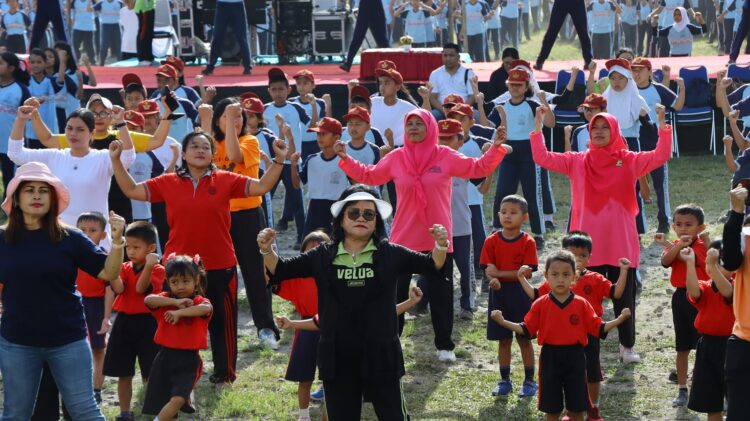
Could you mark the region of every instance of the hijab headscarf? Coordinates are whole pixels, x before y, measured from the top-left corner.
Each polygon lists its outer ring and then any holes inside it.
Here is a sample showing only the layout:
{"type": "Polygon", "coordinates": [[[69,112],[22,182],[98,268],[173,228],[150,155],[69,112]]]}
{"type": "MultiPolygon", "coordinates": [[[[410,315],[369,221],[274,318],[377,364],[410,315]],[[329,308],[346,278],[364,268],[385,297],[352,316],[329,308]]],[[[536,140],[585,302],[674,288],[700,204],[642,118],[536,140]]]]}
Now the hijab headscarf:
{"type": "Polygon", "coordinates": [[[675,9],[679,11],[682,18],[680,22],[675,22],[673,25],[673,29],[677,32],[681,32],[686,28],[689,23],[689,18],[686,9],[683,7],[678,7],[675,9]]]}
{"type": "Polygon", "coordinates": [[[609,68],[610,75],[616,72],[626,77],[628,81],[626,87],[620,92],[616,92],[611,85],[604,91],[603,95],[607,100],[608,108],[608,112],[617,118],[620,126],[626,128],[632,127],[639,119],[641,108],[647,105],[639,93],[639,91],[633,79],[631,70],[616,63],[609,68]]]}
{"type": "Polygon", "coordinates": [[[418,216],[426,222],[426,216],[425,211],[428,203],[426,194],[421,178],[433,164],[439,150],[438,137],[438,128],[436,120],[430,112],[423,109],[415,109],[407,114],[404,120],[404,142],[405,166],[407,174],[413,178],[412,188],[414,197],[418,207],[416,210],[418,216]],[[418,143],[411,142],[408,138],[406,126],[408,121],[412,116],[416,116],[424,122],[426,129],[425,139],[418,143]]]}
{"type": "Polygon", "coordinates": [[[589,133],[593,133],[593,124],[600,119],[605,119],[609,125],[610,135],[610,142],[604,146],[596,146],[590,139],[589,148],[584,157],[584,166],[586,177],[584,206],[594,213],[598,213],[606,204],[612,201],[619,203],[634,217],[638,214],[638,207],[635,197],[635,184],[630,177],[613,177],[613,168],[622,166],[626,161],[629,153],[625,139],[621,136],[618,120],[614,115],[607,113],[599,113],[589,122],[589,133]]]}

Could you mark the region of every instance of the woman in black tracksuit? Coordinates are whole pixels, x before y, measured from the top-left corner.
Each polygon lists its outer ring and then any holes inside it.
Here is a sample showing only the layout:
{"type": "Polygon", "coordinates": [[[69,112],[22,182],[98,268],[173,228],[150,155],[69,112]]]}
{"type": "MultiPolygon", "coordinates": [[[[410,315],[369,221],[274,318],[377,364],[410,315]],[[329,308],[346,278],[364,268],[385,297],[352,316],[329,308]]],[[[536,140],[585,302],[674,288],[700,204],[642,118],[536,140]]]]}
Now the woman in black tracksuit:
{"type": "Polygon", "coordinates": [[[279,258],[272,246],[276,233],[270,229],[263,230],[258,236],[258,243],[273,284],[279,284],[285,279],[314,276],[318,290],[320,339],[318,351],[319,376],[324,386],[328,416],[331,421],[360,419],[362,396],[371,401],[379,420],[408,420],[400,379],[405,374],[396,313],[396,286],[398,277],[405,273],[435,273],[443,268],[448,244],[447,230],[438,224],[429,229],[435,240],[435,247],[431,253],[418,253],[389,242],[385,234],[385,221],[392,209],[390,204],[379,199],[375,190],[362,185],[356,185],[348,188],[330,208],[334,218],[332,240],[294,258],[279,258]]]}

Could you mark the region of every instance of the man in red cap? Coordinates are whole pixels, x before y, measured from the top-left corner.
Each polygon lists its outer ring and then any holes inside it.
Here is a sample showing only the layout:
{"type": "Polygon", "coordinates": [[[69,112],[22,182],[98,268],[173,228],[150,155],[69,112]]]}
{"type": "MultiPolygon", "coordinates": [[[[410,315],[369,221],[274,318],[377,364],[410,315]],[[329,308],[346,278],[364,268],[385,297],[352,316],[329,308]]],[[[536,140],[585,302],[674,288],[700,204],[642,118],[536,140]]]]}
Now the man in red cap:
{"type": "Polygon", "coordinates": [[[339,141],[342,131],[342,125],[337,119],[326,117],[319,121],[317,125],[308,129],[308,132],[316,133],[317,143],[321,151],[311,155],[303,161],[300,172],[295,161],[299,159],[299,153],[295,153],[292,158],[292,183],[297,190],[301,188],[300,182],[307,185],[307,195],[309,199],[303,234],[303,238],[309,233],[321,227],[330,227],[332,222],[331,205],[338,200],[342,193],[349,185],[347,176],[338,165],[339,158],[334,149],[334,145],[339,141]]]}
{"type": "Polygon", "coordinates": [[[252,72],[252,65],[250,49],[248,41],[248,25],[246,9],[244,1],[222,0],[217,0],[214,18],[209,61],[208,65],[202,72],[203,75],[212,75],[220,55],[227,27],[231,26],[236,40],[240,47],[243,66],[244,66],[243,75],[250,75],[252,72]]]}

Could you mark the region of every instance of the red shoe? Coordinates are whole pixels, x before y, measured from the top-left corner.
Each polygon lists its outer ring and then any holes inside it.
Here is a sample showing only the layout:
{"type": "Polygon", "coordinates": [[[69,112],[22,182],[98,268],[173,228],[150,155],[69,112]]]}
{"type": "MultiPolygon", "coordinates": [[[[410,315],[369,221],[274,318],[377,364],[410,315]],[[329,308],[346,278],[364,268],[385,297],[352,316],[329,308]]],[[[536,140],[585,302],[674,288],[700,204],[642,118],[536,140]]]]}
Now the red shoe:
{"type": "Polygon", "coordinates": [[[600,414],[599,409],[597,406],[593,406],[592,408],[587,411],[587,420],[590,421],[603,421],[603,419],[600,414]]]}

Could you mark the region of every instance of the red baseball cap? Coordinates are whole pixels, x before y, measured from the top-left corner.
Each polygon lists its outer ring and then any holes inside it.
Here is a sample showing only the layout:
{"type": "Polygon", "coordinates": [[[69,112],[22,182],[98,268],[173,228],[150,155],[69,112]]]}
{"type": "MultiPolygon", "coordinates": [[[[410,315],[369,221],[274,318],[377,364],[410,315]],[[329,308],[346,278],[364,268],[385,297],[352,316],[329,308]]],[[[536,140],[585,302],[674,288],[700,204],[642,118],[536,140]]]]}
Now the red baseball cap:
{"type": "Polygon", "coordinates": [[[164,64],[160,66],[159,66],[158,70],[156,74],[161,75],[167,78],[174,78],[174,79],[178,78],[177,70],[172,66],[168,64],[164,64]]]}
{"type": "Polygon", "coordinates": [[[160,109],[158,103],[154,100],[148,99],[150,100],[145,100],[141,102],[137,105],[137,111],[144,116],[156,114],[160,113],[160,109]]]}
{"type": "Polygon", "coordinates": [[[512,68],[508,74],[507,83],[514,83],[519,84],[528,82],[530,79],[529,73],[525,70],[520,68],[512,68]]]}
{"type": "Polygon", "coordinates": [[[276,78],[281,78],[288,79],[288,75],[280,68],[276,67],[274,67],[268,70],[268,77],[269,79],[276,78]]]}
{"type": "Polygon", "coordinates": [[[183,71],[185,67],[185,63],[184,62],[180,57],[176,56],[168,56],[166,59],[160,62],[161,65],[168,64],[175,68],[178,71],[183,71]]]}
{"type": "Polygon", "coordinates": [[[317,125],[308,129],[307,132],[330,133],[341,135],[343,130],[341,123],[337,120],[329,117],[325,117],[319,121],[317,125]]]}
{"type": "Polygon", "coordinates": [[[463,129],[462,125],[459,121],[454,119],[449,118],[447,119],[441,120],[438,122],[439,136],[452,136],[457,135],[463,133],[463,129]]]}
{"type": "Polygon", "coordinates": [[[364,108],[360,106],[356,106],[349,110],[347,114],[343,116],[344,121],[348,121],[352,118],[358,118],[370,124],[370,113],[364,108]]]}
{"type": "Polygon", "coordinates": [[[605,66],[608,70],[612,70],[610,69],[615,66],[619,66],[624,68],[628,70],[631,70],[631,66],[629,62],[626,60],[622,58],[617,58],[619,59],[613,59],[606,61],[605,66]]]}
{"type": "Polygon", "coordinates": [[[460,95],[454,94],[449,94],[444,98],[443,103],[442,105],[451,107],[461,103],[464,103],[464,99],[460,95]]]}
{"type": "Polygon", "coordinates": [[[453,114],[458,114],[473,118],[474,116],[474,110],[470,105],[462,103],[456,103],[447,114],[450,119],[453,114]]]}
{"type": "Polygon", "coordinates": [[[303,69],[299,71],[294,75],[294,79],[303,78],[308,79],[310,82],[315,83],[315,78],[313,72],[307,69],[303,69]]]}
{"type": "Polygon", "coordinates": [[[385,69],[379,68],[375,70],[375,74],[380,77],[387,77],[392,79],[395,83],[399,85],[403,83],[403,78],[401,74],[397,70],[393,69],[385,69]]]}
{"type": "Polygon", "coordinates": [[[124,114],[124,120],[128,123],[140,127],[144,127],[145,123],[144,115],[136,111],[131,110],[127,110],[124,114]]]}
{"type": "Polygon", "coordinates": [[[516,59],[512,61],[511,60],[510,67],[512,68],[519,67],[517,66],[522,66],[530,70],[532,66],[531,66],[530,62],[527,61],[522,59],[516,59]]]}
{"type": "Polygon", "coordinates": [[[649,71],[652,70],[652,64],[649,59],[642,57],[636,57],[631,64],[631,68],[642,67],[646,67],[649,71]]]}
{"type": "Polygon", "coordinates": [[[594,93],[587,96],[584,101],[580,106],[586,108],[601,108],[603,109],[607,107],[607,101],[605,97],[599,94],[594,93]]]}
{"type": "Polygon", "coordinates": [[[252,92],[245,92],[239,96],[240,100],[244,100],[248,98],[255,98],[260,99],[260,98],[256,93],[252,92]]]}
{"type": "Polygon", "coordinates": [[[242,100],[242,106],[245,111],[260,114],[264,113],[264,105],[260,99],[254,97],[250,97],[242,100]]]}
{"type": "Polygon", "coordinates": [[[389,60],[382,60],[377,63],[376,68],[380,69],[389,70],[397,70],[397,66],[396,65],[393,61],[389,60]]]}
{"type": "Polygon", "coordinates": [[[122,83],[123,87],[126,87],[131,84],[136,84],[140,86],[144,86],[139,76],[133,73],[127,73],[122,76],[122,83]]]}
{"type": "Polygon", "coordinates": [[[350,93],[350,99],[352,98],[359,97],[364,99],[369,103],[367,104],[371,104],[371,100],[370,98],[371,92],[365,87],[361,85],[357,85],[352,88],[352,89],[350,93]]]}

